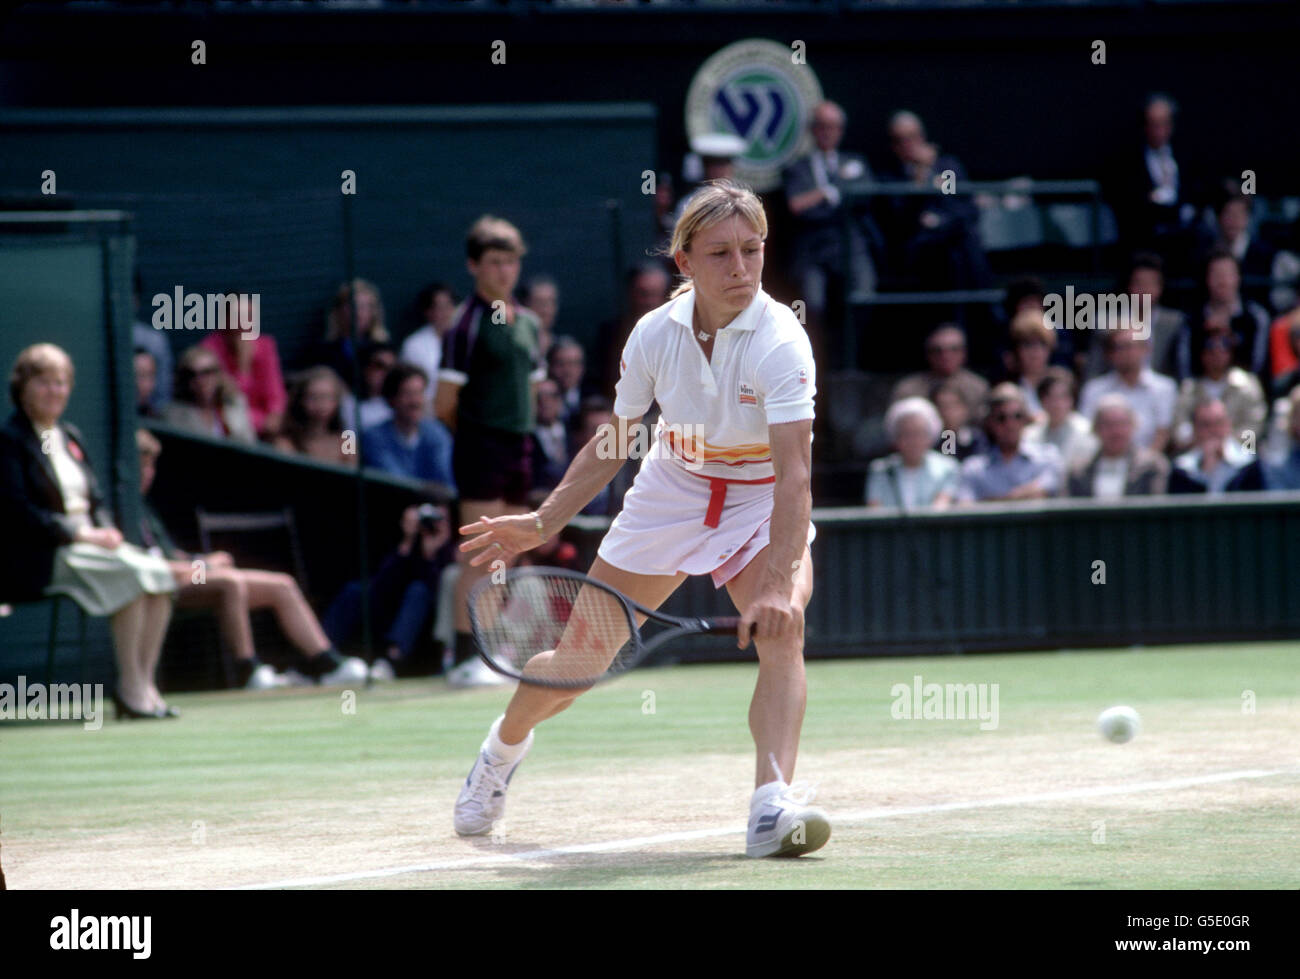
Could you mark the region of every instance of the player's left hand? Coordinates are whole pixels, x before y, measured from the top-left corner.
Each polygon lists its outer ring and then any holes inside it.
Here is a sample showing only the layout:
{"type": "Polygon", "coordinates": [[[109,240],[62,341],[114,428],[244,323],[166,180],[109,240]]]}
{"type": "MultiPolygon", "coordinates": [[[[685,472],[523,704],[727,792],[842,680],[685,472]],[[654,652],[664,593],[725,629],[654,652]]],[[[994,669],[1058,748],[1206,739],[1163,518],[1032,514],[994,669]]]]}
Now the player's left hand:
{"type": "Polygon", "coordinates": [[[803,637],[804,613],[801,606],[782,590],[773,589],[759,594],[744,612],[738,627],[738,648],[745,649],[752,640],[776,640],[788,638],[803,637]]]}

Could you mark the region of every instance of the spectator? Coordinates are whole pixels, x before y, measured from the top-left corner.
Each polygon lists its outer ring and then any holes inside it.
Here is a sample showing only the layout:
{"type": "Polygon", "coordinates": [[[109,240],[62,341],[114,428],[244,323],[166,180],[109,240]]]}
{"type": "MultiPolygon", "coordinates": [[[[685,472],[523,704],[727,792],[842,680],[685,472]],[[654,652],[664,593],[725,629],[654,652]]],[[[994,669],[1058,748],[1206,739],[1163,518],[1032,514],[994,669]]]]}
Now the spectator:
{"type": "MultiPolygon", "coordinates": [[[[346,281],[338,287],[327,316],[326,334],[323,342],[316,345],[311,357],[312,363],[331,367],[351,392],[359,382],[360,363],[358,358],[364,344],[386,341],[390,339],[385,323],[384,307],[377,287],[369,281],[358,278],[353,280],[352,289],[346,281]],[[352,296],[355,289],[357,328],[353,330],[352,317],[352,296]]],[[[351,412],[345,407],[344,416],[348,418],[351,412]]]]}
{"type": "MultiPolygon", "coordinates": [[[[417,298],[417,306],[423,319],[423,325],[417,329],[403,342],[400,352],[400,360],[422,367],[429,378],[436,378],[440,367],[443,339],[452,326],[458,300],[451,286],[441,282],[435,282],[423,288],[417,298]]],[[[434,393],[432,383],[429,390],[430,410],[434,393]]]]}
{"type": "Polygon", "coordinates": [[[553,344],[547,355],[547,375],[556,382],[560,390],[562,419],[568,424],[575,418],[583,399],[583,380],[585,372],[585,354],[582,346],[570,337],[560,337],[553,344]]]}
{"type": "Polygon", "coordinates": [[[931,449],[940,436],[941,420],[932,403],[925,398],[913,396],[897,401],[888,409],[884,421],[885,432],[896,451],[888,456],[871,462],[866,489],[867,506],[892,506],[910,510],[923,508],[944,509],[952,502],[957,490],[959,471],[956,460],[931,449]]]}
{"type": "MultiPolygon", "coordinates": [[[[460,525],[466,526],[494,516],[523,513],[532,483],[533,386],[545,376],[538,349],[539,324],[533,313],[511,301],[526,248],[518,229],[500,218],[483,216],[470,228],[466,243],[468,266],[475,283],[473,294],[459,309],[456,323],[446,337],[435,405],[436,414],[456,433],[452,468],[460,491],[460,525]]],[[[470,630],[467,606],[468,590],[489,571],[489,564],[471,565],[467,554],[460,552],[454,600],[456,638],[453,658],[458,665],[447,678],[452,684],[496,682],[501,678],[480,664],[470,630]]]]}
{"type": "Polygon", "coordinates": [[[671,279],[668,271],[659,261],[647,261],[632,268],[626,275],[622,317],[602,323],[597,330],[589,390],[593,393],[611,397],[619,375],[619,358],[633,327],[640,318],[667,302],[671,279]]]}
{"type": "Polygon", "coordinates": [[[210,350],[200,345],[191,348],[182,355],[178,366],[174,400],[165,410],[163,418],[168,423],[202,435],[248,443],[256,441],[245,398],[231,378],[226,374],[217,356],[210,350]]]}
{"type": "Polygon", "coordinates": [[[1267,307],[1276,253],[1275,249],[1251,233],[1252,196],[1241,193],[1238,181],[1231,179],[1225,182],[1217,201],[1216,220],[1213,230],[1205,234],[1199,258],[1203,261],[1215,250],[1227,251],[1236,259],[1241,275],[1248,279],[1260,280],[1251,283],[1243,289],[1243,295],[1263,308],[1267,307]]]}
{"type": "Polygon", "coordinates": [[[829,286],[833,284],[854,294],[874,293],[877,279],[872,253],[879,237],[868,215],[854,213],[849,217],[842,195],[844,184],[871,179],[870,171],[861,155],[842,152],[839,148],[845,129],[846,115],[838,104],[826,100],[813,109],[810,127],[815,149],[789,166],[783,173],[784,192],[795,223],[792,272],[806,304],[810,322],[819,326],[826,322],[829,286]],[[846,235],[848,239],[848,254],[843,253],[846,235]]]}
{"type": "Polygon", "coordinates": [[[0,602],[29,602],[58,594],[73,599],[87,615],[110,617],[118,677],[114,698],[118,717],[157,719],[178,715],[164,703],[154,677],[171,611],[171,598],[176,586],[164,561],[127,542],[117,529],[90,464],[83,437],[76,427],[61,420],[73,389],[74,367],[67,353],[53,344],[41,343],[23,349],[10,372],[9,394],[15,410],[0,430],[0,525],[4,530],[7,560],[0,562],[0,602]]]}
{"type": "Polygon", "coordinates": [[[1131,405],[1123,395],[1112,393],[1101,397],[1098,402],[1094,426],[1099,445],[1092,457],[1074,465],[1069,472],[1067,483],[1069,496],[1102,499],[1114,499],[1126,496],[1157,495],[1165,492],[1169,471],[1169,464],[1162,455],[1135,445],[1136,415],[1131,405]]]}
{"type": "Polygon", "coordinates": [[[227,376],[233,380],[245,399],[253,429],[260,438],[270,441],[278,433],[288,401],[275,340],[260,329],[260,303],[255,307],[247,296],[231,293],[230,296],[239,295],[238,325],[227,324],[227,328],[202,340],[199,345],[216,356],[227,376]]]}
{"type": "Polygon", "coordinates": [[[539,352],[543,357],[547,356],[555,337],[555,324],[558,317],[560,298],[558,286],[554,279],[548,276],[538,275],[530,278],[524,291],[523,304],[536,315],[539,323],[539,352]]]}
{"type": "MultiPolygon", "coordinates": [[[[229,552],[194,555],[178,549],[162,522],[145,498],[140,533],[150,552],[165,560],[178,588],[177,607],[214,609],[224,644],[235,658],[237,686],[255,689],[285,686],[296,681],[293,673],[283,676],[257,658],[249,614],[260,609],[272,609],[283,632],[297,651],[293,666],[301,682],[316,682],[326,685],[345,684],[365,680],[365,664],[359,659],[341,657],[332,647],[295,579],[288,574],[237,568],[229,552]],[[202,566],[201,583],[195,583],[195,570],[202,566]]],[[[148,431],[137,429],[136,440],[140,463],[142,497],[148,494],[154,480],[161,445],[148,431]]]]}
{"type": "Polygon", "coordinates": [[[941,438],[942,451],[959,462],[988,449],[988,441],[978,423],[983,414],[984,404],[980,405],[976,411],[972,411],[965,398],[960,383],[953,381],[946,381],[939,385],[933,396],[933,401],[939,413],[943,427],[941,438]]]}
{"type": "Polygon", "coordinates": [[[1063,475],[1061,458],[1055,446],[1047,443],[1031,444],[1024,442],[1023,432],[1029,418],[1023,394],[1014,383],[1005,382],[995,386],[990,395],[986,422],[992,446],[986,451],[968,458],[963,462],[957,498],[962,502],[1032,500],[1056,495],[1062,488],[1063,475]]]}
{"type": "Polygon", "coordinates": [[[1207,397],[1193,408],[1193,435],[1195,447],[1176,458],[1169,480],[1169,492],[1173,494],[1202,493],[1216,495],[1237,487],[1229,485],[1253,460],[1253,455],[1245,450],[1232,436],[1228,412],[1221,401],[1207,397]]]}
{"type": "Polygon", "coordinates": [[[134,352],[133,363],[136,393],[136,407],[138,416],[146,418],[159,417],[154,408],[158,384],[158,366],[154,355],[148,350],[142,347],[137,347],[134,352]]]}
{"type": "Polygon", "coordinates": [[[1191,316],[1189,329],[1183,333],[1180,353],[1181,365],[1187,368],[1189,377],[1194,366],[1192,352],[1199,345],[1203,332],[1212,329],[1226,329],[1237,335],[1233,362],[1259,376],[1263,382],[1268,380],[1269,326],[1267,314],[1257,303],[1242,298],[1240,290],[1241,279],[1237,261],[1229,251],[1218,249],[1210,253],[1204,268],[1204,285],[1207,298],[1202,308],[1191,316]]]}
{"type": "Polygon", "coordinates": [[[1300,367],[1300,304],[1274,321],[1270,330],[1269,352],[1270,356],[1270,374],[1272,382],[1272,394],[1274,398],[1285,396],[1291,387],[1283,387],[1282,379],[1286,377],[1291,386],[1295,383],[1292,379],[1298,377],[1297,371],[1300,367]]]}
{"type": "Polygon", "coordinates": [[[357,452],[344,427],[341,408],[345,392],[341,379],[329,367],[319,366],[300,372],[291,383],[285,422],[273,445],[282,451],[301,454],[320,461],[354,468],[358,462],[357,452]]]}
{"type": "MultiPolygon", "coordinates": [[[[1151,313],[1149,366],[1158,373],[1181,379],[1186,377],[1178,363],[1179,340],[1187,329],[1187,318],[1184,313],[1162,305],[1164,286],[1164,263],[1160,256],[1150,252],[1139,252],[1133,256],[1123,288],[1125,294],[1141,303],[1143,296],[1150,296],[1151,313]]],[[[1102,375],[1106,369],[1104,344],[1100,339],[1113,324],[1099,322],[1080,367],[1086,381],[1102,375]]]]}
{"type": "Polygon", "coordinates": [[[1300,490],[1300,387],[1295,387],[1290,393],[1286,401],[1287,407],[1289,445],[1274,459],[1261,460],[1262,470],[1262,488],[1266,490],[1300,490]]]}
{"type": "Polygon", "coordinates": [[[1119,214],[1121,229],[1129,247],[1155,250],[1181,267],[1187,256],[1190,223],[1194,215],[1194,207],[1188,202],[1187,179],[1175,157],[1171,145],[1176,107],[1172,99],[1164,95],[1156,94],[1148,97],[1143,108],[1144,143],[1140,162],[1135,152],[1122,163],[1119,214]]]}
{"type": "Polygon", "coordinates": [[[1091,419],[1100,398],[1109,393],[1122,393],[1133,407],[1137,418],[1135,441],[1138,446],[1164,453],[1170,440],[1177,389],[1173,380],[1157,373],[1145,365],[1150,344],[1148,339],[1139,339],[1137,331],[1129,324],[1116,324],[1119,328],[1107,330],[1103,341],[1112,370],[1084,384],[1079,398],[1079,410],[1087,418],[1091,419]]]}
{"type": "Polygon", "coordinates": [[[1007,323],[1013,321],[1017,315],[1025,311],[1044,312],[1047,289],[1045,282],[1037,276],[1023,276],[1012,279],[1006,286],[1003,304],[1003,312],[1007,323]]]}
{"type": "Polygon", "coordinates": [[[1072,373],[1063,367],[1050,367],[1038,384],[1037,395],[1045,413],[1045,419],[1027,426],[1024,437],[1027,443],[1050,443],[1057,448],[1067,472],[1077,465],[1090,459],[1097,451],[1097,443],[1088,420],[1075,409],[1076,383],[1072,373]]]}
{"type": "MultiPolygon", "coordinates": [[[[386,557],[370,581],[370,597],[374,626],[383,636],[384,650],[375,659],[369,670],[374,680],[391,680],[400,672],[406,672],[421,637],[427,634],[442,571],[452,560],[445,550],[452,533],[444,510],[439,505],[408,506],[403,512],[400,525],[401,539],[395,551],[386,557]]],[[[359,580],[348,583],[330,605],[324,620],[325,631],[336,645],[341,646],[350,641],[358,631],[362,617],[362,584],[359,580]]]]}
{"type": "Polygon", "coordinates": [[[1044,314],[1039,311],[1024,311],[1017,314],[1011,324],[1009,333],[1010,349],[1004,359],[1010,377],[1019,387],[1032,420],[1040,423],[1045,416],[1037,394],[1038,385],[1046,377],[1050,356],[1057,343],[1056,332],[1046,324],[1044,314]]]}
{"type": "Polygon", "coordinates": [[[911,374],[900,380],[891,393],[891,403],[917,397],[932,399],[940,385],[950,381],[959,391],[972,414],[983,405],[989,390],[988,382],[964,366],[966,355],[966,341],[964,332],[955,324],[945,323],[934,329],[926,339],[925,352],[929,367],[927,371],[911,374]]]}
{"type": "Polygon", "coordinates": [[[746,152],[747,146],[745,140],[733,133],[716,132],[701,134],[690,139],[691,152],[684,158],[682,170],[684,191],[680,196],[672,222],[673,228],[685,212],[688,200],[710,180],[735,179],[735,160],[746,152]]]}
{"type": "Polygon", "coordinates": [[[153,357],[156,367],[156,383],[151,400],[149,417],[160,417],[172,399],[175,368],[175,363],[170,344],[165,333],[140,319],[141,304],[143,288],[139,269],[133,275],[133,308],[136,319],[133,325],[133,348],[147,350],[153,357]]]}
{"type": "Polygon", "coordinates": [[[536,425],[533,431],[533,444],[534,450],[532,467],[535,488],[548,490],[556,488],[572,459],[568,443],[568,432],[561,415],[562,399],[558,383],[553,378],[546,378],[538,384],[536,391],[536,425]]]}
{"type": "Polygon", "coordinates": [[[363,433],[362,450],[364,464],[395,475],[442,484],[454,491],[455,483],[452,472],[452,436],[440,421],[426,417],[424,413],[428,380],[422,369],[414,365],[398,363],[385,378],[382,392],[392,411],[392,418],[363,433]]]}
{"type": "Polygon", "coordinates": [[[1198,377],[1184,380],[1180,388],[1174,416],[1174,450],[1183,453],[1194,445],[1192,418],[1193,408],[1200,402],[1211,399],[1221,401],[1228,414],[1230,430],[1236,436],[1249,429],[1259,439],[1263,439],[1267,405],[1263,391],[1256,377],[1241,368],[1232,365],[1233,351],[1237,336],[1223,329],[1207,329],[1201,336],[1197,359],[1201,369],[1198,377]]]}
{"type": "Polygon", "coordinates": [[[968,179],[964,167],[954,156],[940,153],[936,145],[927,140],[921,119],[912,112],[899,111],[890,118],[888,131],[895,159],[881,177],[934,189],[934,195],[882,197],[880,224],[895,270],[909,283],[922,288],[945,289],[981,288],[987,284],[991,276],[977,232],[978,211],[970,195],[940,191],[949,177],[957,189],[968,179]]]}
{"type": "Polygon", "coordinates": [[[397,363],[397,356],[393,346],[385,341],[366,345],[361,355],[363,392],[365,399],[359,404],[359,423],[363,431],[367,430],[392,418],[392,409],[383,395],[384,383],[387,376],[397,363]]]}

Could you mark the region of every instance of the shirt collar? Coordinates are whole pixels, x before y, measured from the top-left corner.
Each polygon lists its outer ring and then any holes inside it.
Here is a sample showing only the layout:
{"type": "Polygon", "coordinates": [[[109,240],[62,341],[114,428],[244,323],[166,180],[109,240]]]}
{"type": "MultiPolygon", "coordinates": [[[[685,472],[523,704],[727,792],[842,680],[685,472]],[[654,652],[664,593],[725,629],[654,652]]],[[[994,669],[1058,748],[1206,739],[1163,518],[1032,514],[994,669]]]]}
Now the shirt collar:
{"type": "MultiPolygon", "coordinates": [[[[760,285],[751,304],[726,326],[725,330],[743,330],[752,331],[758,328],[763,313],[770,298],[760,285]]],[[[693,318],[695,291],[693,287],[674,300],[669,310],[669,317],[693,332],[693,318]]]]}

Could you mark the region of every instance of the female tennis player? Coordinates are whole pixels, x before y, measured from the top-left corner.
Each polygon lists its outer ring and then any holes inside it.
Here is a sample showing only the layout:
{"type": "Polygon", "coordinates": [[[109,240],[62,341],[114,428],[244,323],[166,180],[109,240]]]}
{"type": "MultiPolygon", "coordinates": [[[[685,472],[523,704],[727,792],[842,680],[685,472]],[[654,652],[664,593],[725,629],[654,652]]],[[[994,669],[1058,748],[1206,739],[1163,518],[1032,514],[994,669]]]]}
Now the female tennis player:
{"type": "MultiPolygon", "coordinates": [[[[555,492],[534,513],[486,518],[462,527],[463,551],[478,551],[471,564],[505,559],[537,546],[566,525],[618,472],[644,414],[656,400],[662,413],[655,438],[588,574],[650,609],[657,609],[689,575],[710,574],[717,588],[725,584],[741,616],[737,639],[740,649],[755,643],[760,668],[748,718],[757,753],[756,786],[751,802],[747,846],[749,856],[799,855],[820,848],[831,835],[827,817],[798,799],[786,780],[794,771],[806,698],[803,646],[804,611],[812,593],[810,468],[815,370],[807,334],[791,310],[773,300],[760,288],[768,223],[761,203],[748,187],[717,179],[696,192],[676,224],[669,249],[684,279],[667,303],[642,317],[631,332],[621,358],[614,413],[616,455],[598,435],[578,453],[555,492]]],[[[455,805],[454,826],[459,835],[486,834],[503,814],[508,781],[532,744],[535,725],[567,708],[582,691],[550,689],[521,682],[504,714],[494,722],[455,805]]]]}

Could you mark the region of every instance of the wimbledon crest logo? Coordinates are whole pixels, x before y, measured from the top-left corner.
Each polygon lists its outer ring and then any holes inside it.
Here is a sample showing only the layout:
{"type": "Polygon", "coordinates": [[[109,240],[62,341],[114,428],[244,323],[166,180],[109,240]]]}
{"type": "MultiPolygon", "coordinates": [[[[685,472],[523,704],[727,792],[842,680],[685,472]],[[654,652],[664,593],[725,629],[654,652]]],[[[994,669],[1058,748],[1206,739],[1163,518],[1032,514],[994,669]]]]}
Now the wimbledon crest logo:
{"type": "Polygon", "coordinates": [[[752,39],[733,43],[714,54],[697,71],[688,90],[685,115],[688,140],[710,133],[732,133],[747,143],[746,153],[736,161],[737,177],[763,192],[779,186],[781,170],[812,147],[807,127],[812,109],[823,99],[820,84],[809,65],[793,63],[791,48],[773,41],[752,39]]]}

